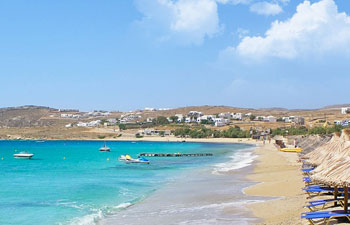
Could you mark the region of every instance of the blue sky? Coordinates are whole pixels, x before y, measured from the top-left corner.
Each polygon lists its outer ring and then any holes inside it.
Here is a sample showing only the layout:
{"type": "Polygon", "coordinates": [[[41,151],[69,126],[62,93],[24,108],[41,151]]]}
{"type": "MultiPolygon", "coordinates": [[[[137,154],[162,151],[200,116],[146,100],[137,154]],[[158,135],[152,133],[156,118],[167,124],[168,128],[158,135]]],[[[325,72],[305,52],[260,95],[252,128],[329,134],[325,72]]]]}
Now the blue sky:
{"type": "Polygon", "coordinates": [[[175,107],[197,105],[222,105],[259,108],[263,107],[316,108],[331,104],[350,103],[349,89],[350,79],[350,2],[337,0],[302,1],[298,0],[176,0],[64,1],[13,1],[0,1],[0,107],[34,104],[62,108],[78,108],[82,110],[102,109],[123,111],[151,107],[175,107]]]}

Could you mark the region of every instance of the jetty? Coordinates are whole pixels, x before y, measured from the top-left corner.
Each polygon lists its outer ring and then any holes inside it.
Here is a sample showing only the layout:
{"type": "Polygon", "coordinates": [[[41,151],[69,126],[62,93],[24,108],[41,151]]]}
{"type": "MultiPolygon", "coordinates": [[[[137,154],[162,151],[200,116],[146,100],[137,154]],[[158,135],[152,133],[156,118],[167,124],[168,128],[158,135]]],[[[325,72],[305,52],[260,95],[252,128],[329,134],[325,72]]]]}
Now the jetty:
{"type": "Polygon", "coordinates": [[[200,157],[209,156],[213,156],[213,154],[211,153],[140,153],[139,156],[150,157],[200,157]]]}

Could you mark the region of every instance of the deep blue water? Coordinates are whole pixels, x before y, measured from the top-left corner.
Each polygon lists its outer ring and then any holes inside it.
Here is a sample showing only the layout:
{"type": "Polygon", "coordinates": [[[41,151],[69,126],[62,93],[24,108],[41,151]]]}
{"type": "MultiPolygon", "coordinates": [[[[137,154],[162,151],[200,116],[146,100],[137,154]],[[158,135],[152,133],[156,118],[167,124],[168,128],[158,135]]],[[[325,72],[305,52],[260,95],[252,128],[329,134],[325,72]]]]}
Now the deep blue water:
{"type": "Polygon", "coordinates": [[[194,169],[225,162],[232,156],[231,152],[250,147],[245,145],[231,144],[151,142],[106,142],[112,152],[99,152],[98,150],[104,143],[100,141],[47,141],[43,142],[29,141],[0,141],[0,198],[0,224],[26,224],[30,225],[51,224],[92,224],[105,215],[112,214],[145,198],[166,183],[194,169]],[[204,152],[214,153],[214,157],[148,158],[152,162],[148,165],[125,164],[117,160],[121,154],[129,154],[134,158],[141,152],[199,153],[204,152]],[[35,154],[32,160],[14,159],[12,155],[18,151],[27,151],[35,154]]]}

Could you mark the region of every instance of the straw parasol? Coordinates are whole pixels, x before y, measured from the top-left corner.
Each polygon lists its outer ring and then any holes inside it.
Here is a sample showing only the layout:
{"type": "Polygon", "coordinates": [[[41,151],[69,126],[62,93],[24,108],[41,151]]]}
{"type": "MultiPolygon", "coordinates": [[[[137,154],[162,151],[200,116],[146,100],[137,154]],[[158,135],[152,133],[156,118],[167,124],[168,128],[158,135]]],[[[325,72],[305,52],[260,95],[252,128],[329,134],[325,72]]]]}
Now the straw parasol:
{"type": "Polygon", "coordinates": [[[335,187],[335,191],[334,196],[336,200],[337,197],[338,187],[344,187],[344,210],[348,212],[348,188],[350,185],[350,130],[343,130],[342,134],[338,141],[338,144],[334,143],[328,146],[324,152],[317,158],[313,159],[313,163],[321,161],[321,164],[313,171],[314,175],[310,178],[315,181],[335,187]],[[332,151],[329,150],[332,149],[332,151]]]}
{"type": "Polygon", "coordinates": [[[343,156],[349,154],[348,148],[350,147],[350,139],[347,133],[343,132],[341,136],[339,137],[335,134],[331,141],[322,146],[318,148],[313,152],[311,152],[308,156],[309,158],[304,162],[314,165],[318,166],[319,165],[330,160],[336,160],[340,157],[345,157],[343,156]]]}

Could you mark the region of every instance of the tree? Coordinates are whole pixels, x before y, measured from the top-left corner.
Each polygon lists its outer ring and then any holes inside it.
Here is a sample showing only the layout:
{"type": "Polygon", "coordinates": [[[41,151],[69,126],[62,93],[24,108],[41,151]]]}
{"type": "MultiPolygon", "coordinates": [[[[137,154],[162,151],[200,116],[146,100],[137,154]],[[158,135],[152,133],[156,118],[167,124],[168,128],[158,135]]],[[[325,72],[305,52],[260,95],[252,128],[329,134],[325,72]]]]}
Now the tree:
{"type": "Polygon", "coordinates": [[[252,114],[253,115],[249,115],[251,116],[249,117],[252,122],[256,117],[256,116],[252,114]]]}
{"type": "Polygon", "coordinates": [[[169,124],[169,122],[167,118],[163,116],[158,116],[156,120],[156,124],[158,125],[162,125],[169,124]]]}
{"type": "Polygon", "coordinates": [[[119,124],[119,129],[122,130],[126,130],[126,125],[124,124],[119,124]]]}
{"type": "Polygon", "coordinates": [[[177,123],[178,117],[179,116],[171,116],[170,119],[171,119],[173,123],[177,123]]]}

